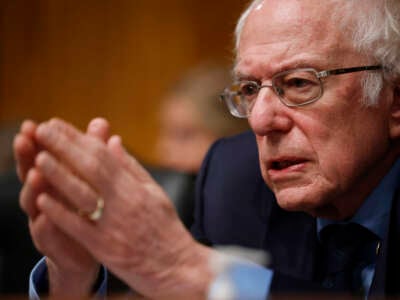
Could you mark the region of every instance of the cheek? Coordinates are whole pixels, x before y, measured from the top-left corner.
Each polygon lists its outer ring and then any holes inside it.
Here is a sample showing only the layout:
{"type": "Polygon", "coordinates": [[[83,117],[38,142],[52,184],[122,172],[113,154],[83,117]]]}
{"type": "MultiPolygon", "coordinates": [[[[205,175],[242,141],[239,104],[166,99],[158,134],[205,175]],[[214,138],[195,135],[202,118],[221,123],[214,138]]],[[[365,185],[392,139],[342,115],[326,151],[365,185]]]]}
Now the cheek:
{"type": "Polygon", "coordinates": [[[355,108],[345,107],[345,109],[330,115],[325,119],[327,123],[322,123],[311,132],[307,137],[317,158],[318,169],[319,174],[339,190],[344,191],[354,184],[364,173],[368,173],[375,163],[384,157],[389,145],[388,131],[385,122],[385,117],[376,110],[359,107],[355,110],[355,108]]]}
{"type": "Polygon", "coordinates": [[[348,144],[342,143],[340,147],[335,147],[336,144],[334,140],[332,144],[327,141],[326,147],[323,147],[322,151],[318,152],[317,172],[322,178],[326,179],[326,181],[331,183],[331,185],[340,190],[345,189],[347,179],[352,177],[351,174],[355,169],[356,162],[357,156],[352,146],[348,144]]]}
{"type": "Polygon", "coordinates": [[[330,187],[341,189],[341,186],[345,185],[344,181],[348,178],[350,174],[355,168],[359,154],[360,145],[355,141],[354,136],[348,128],[341,128],[341,129],[333,124],[332,126],[319,126],[314,128],[311,133],[305,136],[308,145],[311,149],[311,152],[314,156],[314,171],[316,175],[316,180],[323,180],[329,183],[330,187]]]}
{"type": "Polygon", "coordinates": [[[333,201],[334,197],[346,193],[354,185],[358,184],[367,177],[374,176],[369,174],[377,161],[381,160],[388,148],[388,131],[386,118],[384,110],[364,107],[360,104],[360,95],[351,87],[346,87],[335,93],[326,92],[325,97],[312,105],[292,110],[290,114],[293,126],[290,131],[282,132],[273,143],[271,139],[269,144],[282,150],[295,145],[309,155],[312,161],[302,176],[292,186],[274,187],[268,178],[266,162],[268,158],[268,137],[257,137],[261,170],[264,179],[277,196],[280,205],[290,209],[306,209],[333,201]]]}

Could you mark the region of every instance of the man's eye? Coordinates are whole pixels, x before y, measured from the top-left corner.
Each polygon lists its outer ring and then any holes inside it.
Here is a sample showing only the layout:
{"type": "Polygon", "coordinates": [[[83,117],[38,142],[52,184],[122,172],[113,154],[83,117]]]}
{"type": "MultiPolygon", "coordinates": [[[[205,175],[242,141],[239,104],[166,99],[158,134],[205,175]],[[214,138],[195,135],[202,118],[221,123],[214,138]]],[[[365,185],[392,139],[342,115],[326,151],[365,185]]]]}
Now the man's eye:
{"type": "Polygon", "coordinates": [[[311,85],[314,84],[313,82],[307,79],[301,78],[291,78],[291,79],[286,81],[285,84],[287,87],[292,88],[303,88],[311,85]]]}
{"type": "Polygon", "coordinates": [[[257,84],[253,83],[246,83],[241,85],[240,90],[241,95],[245,96],[249,96],[257,94],[258,90],[259,89],[257,84]]]}

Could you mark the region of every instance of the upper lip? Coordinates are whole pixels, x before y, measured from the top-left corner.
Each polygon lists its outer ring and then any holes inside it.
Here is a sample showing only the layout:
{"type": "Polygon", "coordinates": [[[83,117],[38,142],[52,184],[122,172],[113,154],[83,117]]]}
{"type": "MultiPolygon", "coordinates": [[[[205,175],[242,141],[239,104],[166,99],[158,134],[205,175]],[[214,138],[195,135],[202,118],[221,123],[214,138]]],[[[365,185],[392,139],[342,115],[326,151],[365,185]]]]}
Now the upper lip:
{"type": "Polygon", "coordinates": [[[291,165],[293,165],[305,162],[309,160],[303,157],[291,156],[280,156],[282,157],[277,157],[269,160],[267,161],[267,165],[268,169],[273,169],[273,170],[286,168],[287,167],[291,165]]]}

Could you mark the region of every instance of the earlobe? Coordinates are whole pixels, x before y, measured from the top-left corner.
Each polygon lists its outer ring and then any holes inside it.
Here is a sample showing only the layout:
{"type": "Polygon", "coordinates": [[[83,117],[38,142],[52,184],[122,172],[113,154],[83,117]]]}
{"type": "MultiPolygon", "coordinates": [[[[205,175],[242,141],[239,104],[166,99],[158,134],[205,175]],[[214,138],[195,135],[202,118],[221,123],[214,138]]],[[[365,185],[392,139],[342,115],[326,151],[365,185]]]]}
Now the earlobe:
{"type": "Polygon", "coordinates": [[[390,135],[393,140],[398,139],[400,138],[400,85],[398,85],[394,88],[393,93],[393,102],[391,107],[390,118],[389,126],[390,128],[390,135]]]}

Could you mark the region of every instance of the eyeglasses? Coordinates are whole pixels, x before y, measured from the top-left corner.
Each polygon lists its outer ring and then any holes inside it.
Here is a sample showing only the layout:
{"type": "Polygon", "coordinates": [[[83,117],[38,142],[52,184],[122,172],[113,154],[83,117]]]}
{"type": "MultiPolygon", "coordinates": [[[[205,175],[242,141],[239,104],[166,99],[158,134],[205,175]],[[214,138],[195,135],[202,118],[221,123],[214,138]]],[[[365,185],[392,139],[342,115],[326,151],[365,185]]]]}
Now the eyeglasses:
{"type": "Polygon", "coordinates": [[[225,89],[220,97],[226,104],[231,114],[236,117],[241,118],[249,117],[253,106],[260,90],[266,87],[272,88],[275,93],[283,104],[289,107],[297,107],[306,105],[314,102],[321,98],[323,93],[323,84],[321,79],[332,75],[338,75],[348,73],[364,71],[379,70],[383,68],[380,66],[377,65],[373,66],[365,66],[357,67],[318,71],[312,68],[302,68],[290,70],[278,73],[273,76],[270,84],[261,85],[258,81],[242,81],[235,83],[230,87],[225,89]]]}

